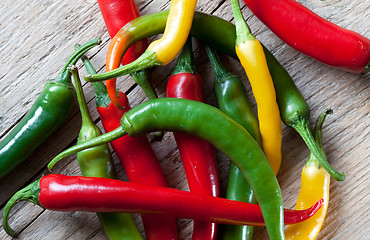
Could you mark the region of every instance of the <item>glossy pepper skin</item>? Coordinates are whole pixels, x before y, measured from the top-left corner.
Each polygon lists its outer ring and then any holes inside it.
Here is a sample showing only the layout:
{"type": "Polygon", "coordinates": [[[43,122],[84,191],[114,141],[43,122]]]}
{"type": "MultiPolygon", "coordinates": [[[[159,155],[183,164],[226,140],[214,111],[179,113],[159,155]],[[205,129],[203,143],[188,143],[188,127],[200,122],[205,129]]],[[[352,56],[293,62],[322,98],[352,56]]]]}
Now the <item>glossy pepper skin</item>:
{"type": "Polygon", "coordinates": [[[87,75],[85,78],[86,81],[101,81],[106,80],[155,66],[160,66],[165,65],[172,61],[178,54],[181,50],[187,39],[191,28],[195,9],[198,0],[172,0],[170,8],[166,22],[166,26],[162,37],[150,44],[145,52],[135,61],[119,68],[119,61],[116,61],[122,57],[120,56],[111,58],[110,53],[114,50],[117,41],[121,41],[119,32],[112,41],[108,50],[106,66],[110,66],[111,71],[95,75],[87,75]]]}
{"type": "MultiPolygon", "coordinates": [[[[188,191],[177,190],[177,189],[143,185],[113,179],[92,177],[74,176],[69,176],[57,174],[49,174],[34,182],[17,192],[8,202],[4,209],[3,222],[3,226],[7,233],[13,231],[8,224],[8,218],[9,212],[15,205],[18,201],[29,201],[39,205],[47,209],[57,211],[64,211],[115,212],[113,211],[136,213],[153,213],[158,214],[162,213],[169,214],[182,218],[187,218],[229,224],[245,224],[264,225],[264,222],[259,205],[241,202],[215,197],[195,194],[188,191]]],[[[285,219],[286,225],[303,221],[314,215],[321,206],[322,201],[321,199],[308,210],[295,211],[297,210],[285,210],[285,219]]]]}
{"type": "Polygon", "coordinates": [[[231,0],[232,8],[236,26],[236,37],[235,50],[240,61],[247,75],[257,104],[259,125],[262,139],[262,146],[268,160],[276,176],[281,164],[281,153],[282,133],[281,120],[278,106],[276,98],[276,94],[272,78],[269,71],[265,55],[261,44],[251,32],[243,17],[240,9],[238,0],[231,0]]]}
{"type": "Polygon", "coordinates": [[[82,54],[100,43],[100,39],[95,39],[86,43],[78,50],[74,52],[65,65],[56,79],[49,80],[45,83],[44,88],[26,115],[22,119],[8,134],[0,143],[0,178],[2,178],[24,161],[49,137],[66,122],[72,109],[76,104],[76,94],[70,78],[71,76],[67,69],[69,65],[75,64],[82,54]]]}
{"type": "MultiPolygon", "coordinates": [[[[83,176],[92,177],[115,178],[113,161],[111,157],[111,153],[107,143],[102,145],[96,146],[77,153],[77,160],[79,164],[81,172],[83,176]]],[[[143,239],[133,220],[129,214],[123,213],[97,213],[99,219],[108,238],[113,240],[126,239],[143,239]]],[[[82,118],[82,123],[80,132],[78,138],[77,144],[81,144],[87,141],[101,135],[101,131],[91,118],[84,96],[81,83],[79,79],[77,68],[74,65],[68,68],[73,76],[79,105],[82,118]]]]}
{"type": "Polygon", "coordinates": [[[218,109],[207,104],[192,100],[172,98],[160,98],[158,99],[150,100],[135,107],[124,114],[121,120],[121,127],[109,133],[103,135],[81,145],[74,146],[62,152],[53,159],[48,166],[53,165],[64,157],[87,148],[112,141],[126,134],[133,136],[142,136],[149,132],[161,130],[171,131],[186,132],[202,138],[208,141],[215,147],[226,154],[233,163],[240,169],[252,188],[259,204],[271,239],[280,239],[280,225],[283,224],[283,206],[280,188],[274,173],[269,164],[264,153],[255,141],[244,128],[218,109]],[[243,148],[235,148],[235,142],[238,142],[243,148]],[[246,156],[248,156],[254,161],[245,161],[246,156]]]}
{"type": "MultiPolygon", "coordinates": [[[[276,98],[280,112],[281,120],[287,125],[292,127],[298,132],[312,152],[320,162],[320,163],[329,173],[335,180],[343,181],[345,177],[344,173],[340,173],[331,167],[326,158],[322,156],[309,129],[309,107],[290,75],[271,53],[262,45],[265,55],[267,63],[276,91],[276,98]]],[[[238,59],[235,50],[236,30],[234,25],[218,17],[198,12],[195,11],[192,28],[189,34],[209,44],[212,47],[237,59],[238,59]]],[[[112,56],[117,56],[120,51],[124,51],[133,43],[144,37],[152,36],[163,32],[167,18],[168,12],[161,12],[143,16],[131,22],[121,29],[122,38],[126,40],[116,46],[117,53],[112,56]]]]}
{"type": "MultiPolygon", "coordinates": [[[[145,136],[135,138],[126,135],[110,143],[118,157],[126,173],[128,178],[131,182],[149,185],[167,187],[166,180],[161,168],[158,160],[149,142],[145,136]]],[[[128,111],[130,107],[127,97],[124,93],[119,92],[119,98],[120,104],[124,109],[117,108],[110,100],[106,89],[103,83],[99,82],[94,82],[95,97],[98,111],[105,132],[109,132],[120,126],[120,120],[124,113],[128,111]]],[[[177,231],[175,218],[171,216],[146,214],[141,215],[147,239],[157,239],[161,240],[172,239],[177,239],[177,231]]],[[[96,72],[90,61],[83,55],[82,59],[86,68],[88,73],[96,73],[96,72]]]]}
{"type": "MultiPolygon", "coordinates": [[[[322,207],[312,218],[304,222],[290,226],[285,230],[286,239],[297,239],[295,240],[306,239],[312,240],[316,239],[320,231],[326,216],[329,202],[330,176],[325,169],[321,167],[319,163],[313,154],[310,154],[308,159],[302,171],[301,180],[301,187],[296,206],[296,210],[303,209],[312,202],[314,198],[318,197],[324,200],[322,207]]],[[[322,143],[322,126],[327,115],[332,113],[332,109],[326,109],[319,117],[316,123],[314,132],[315,140],[319,146],[323,154],[325,154],[322,143]]]]}
{"type": "Polygon", "coordinates": [[[337,25],[326,20],[294,0],[283,0],[279,1],[271,0],[262,1],[256,0],[243,0],[250,10],[272,31],[280,38],[290,46],[303,53],[315,59],[328,65],[348,71],[358,73],[364,71],[370,62],[370,39],[367,38],[355,32],[342,28],[337,25]]]}
{"type": "MultiPolygon", "coordinates": [[[[191,135],[186,133],[174,132],[174,137],[179,150],[180,156],[185,170],[186,176],[189,186],[191,192],[213,196],[219,196],[219,180],[214,149],[212,145],[203,139],[191,135]]],[[[192,51],[191,37],[185,44],[178,58],[177,63],[167,83],[167,97],[172,98],[182,98],[197,101],[204,102],[202,79],[196,70],[195,61],[192,51]]],[[[216,239],[217,229],[217,225],[214,223],[195,221],[193,225],[193,230],[192,239],[206,240],[209,239],[216,239]]]]}
{"type": "MultiPolygon", "coordinates": [[[[215,50],[207,46],[206,49],[208,55],[214,71],[214,89],[219,109],[225,113],[246,129],[251,136],[255,139],[260,146],[262,146],[262,142],[257,120],[254,114],[253,109],[250,103],[244,86],[238,76],[228,71],[222,64],[215,50]]],[[[230,162],[229,167],[229,173],[227,183],[226,198],[251,203],[256,203],[253,191],[241,172],[236,165],[230,162]]],[[[226,240],[231,239],[236,240],[241,239],[245,240],[252,239],[254,226],[245,225],[225,225],[222,234],[222,239],[226,240]]]]}
{"type": "MultiPolygon", "coordinates": [[[[106,27],[111,38],[113,38],[120,29],[126,24],[132,20],[140,16],[140,13],[135,1],[133,0],[98,0],[99,7],[103,16],[106,27]]],[[[144,91],[150,99],[158,97],[154,89],[149,80],[150,76],[150,69],[146,69],[141,71],[131,73],[131,76],[134,80],[144,91]]],[[[131,46],[127,51],[120,62],[124,65],[130,63],[138,58],[145,51],[149,44],[148,39],[142,39],[131,46]]],[[[119,101],[116,91],[116,79],[111,79],[106,81],[108,93],[113,102],[117,107],[121,107],[119,101]]],[[[109,66],[107,63],[107,71],[110,71],[109,66]]]]}

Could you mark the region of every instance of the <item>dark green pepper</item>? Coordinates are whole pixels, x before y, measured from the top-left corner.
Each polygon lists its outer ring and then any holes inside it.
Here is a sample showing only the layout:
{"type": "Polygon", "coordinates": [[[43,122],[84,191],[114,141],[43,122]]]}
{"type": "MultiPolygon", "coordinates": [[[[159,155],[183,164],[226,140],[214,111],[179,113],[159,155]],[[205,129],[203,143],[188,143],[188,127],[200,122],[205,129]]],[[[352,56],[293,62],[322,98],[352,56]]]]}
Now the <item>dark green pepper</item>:
{"type": "Polygon", "coordinates": [[[79,58],[87,51],[101,42],[100,39],[94,39],[82,45],[80,49],[76,50],[67,62],[56,79],[48,80],[44,86],[43,90],[33,104],[31,108],[25,116],[21,120],[0,143],[0,178],[2,178],[22,162],[28,158],[33,152],[38,147],[50,136],[65,123],[69,116],[71,111],[76,103],[76,99],[75,90],[71,82],[71,76],[66,67],[76,63],[79,58]]]}

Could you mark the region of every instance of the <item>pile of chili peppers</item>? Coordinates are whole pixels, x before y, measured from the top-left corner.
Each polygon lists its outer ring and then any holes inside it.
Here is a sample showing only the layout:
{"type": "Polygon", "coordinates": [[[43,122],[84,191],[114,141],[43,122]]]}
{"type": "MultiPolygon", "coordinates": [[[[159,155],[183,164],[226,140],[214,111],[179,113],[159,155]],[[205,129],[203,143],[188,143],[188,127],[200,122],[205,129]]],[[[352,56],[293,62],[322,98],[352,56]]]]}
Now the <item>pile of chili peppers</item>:
{"type": "MultiPolygon", "coordinates": [[[[195,11],[197,0],[172,0],[169,10],[139,17],[139,11],[134,0],[97,0],[111,39],[106,60],[106,72],[98,74],[84,53],[101,41],[96,39],[76,47],[76,51],[67,62],[59,77],[46,83],[45,88],[29,112],[0,144],[0,178],[22,162],[66,120],[72,106],[78,103],[82,118],[82,125],[77,144],[58,154],[48,165],[49,169],[66,156],[76,153],[82,176],[47,175],[15,193],[4,208],[3,227],[8,234],[15,235],[8,223],[9,212],[17,202],[26,200],[54,211],[82,211],[97,212],[108,239],[144,239],[128,213],[141,213],[146,239],[177,239],[176,217],[194,219],[192,239],[253,239],[253,226],[265,225],[270,239],[317,239],[329,205],[329,189],[330,177],[343,182],[345,176],[329,166],[322,144],[322,126],[326,116],[332,112],[329,108],[320,115],[312,135],[309,125],[309,107],[287,72],[253,34],[242,15],[238,0],[230,0],[235,21],[234,25],[218,17],[195,11]],[[302,171],[302,184],[295,210],[284,209],[280,188],[276,176],[280,168],[282,135],[281,122],[294,128],[301,136],[312,153],[302,171]],[[159,162],[146,135],[153,132],[162,135],[164,131],[173,131],[185,170],[190,192],[169,188],[159,162]],[[202,80],[196,69],[196,62],[192,50],[192,37],[204,42],[214,73],[214,87],[218,108],[205,103],[202,80]],[[102,134],[90,116],[84,96],[78,70],[74,65],[81,58],[87,71],[86,81],[93,83],[97,110],[106,133],[102,134]],[[131,109],[126,94],[116,90],[116,77],[129,73],[150,99],[131,109]],[[178,56],[177,62],[167,85],[167,98],[158,98],[150,79],[150,67],[166,65],[178,56]],[[256,116],[240,79],[223,65],[217,51],[227,54],[240,61],[248,77],[257,106],[256,116]],[[230,160],[229,175],[225,197],[220,196],[220,183],[214,147],[223,152],[230,160]],[[115,175],[108,143],[112,145],[126,172],[129,182],[114,179],[115,175]],[[149,44],[148,37],[163,33],[161,38],[149,44]]],[[[354,32],[343,29],[323,19],[293,0],[271,1],[244,0],[247,7],[284,41],[298,50],[326,64],[352,72],[363,72],[370,62],[370,40],[354,32]],[[315,31],[319,25],[322,32],[315,31]]]]}

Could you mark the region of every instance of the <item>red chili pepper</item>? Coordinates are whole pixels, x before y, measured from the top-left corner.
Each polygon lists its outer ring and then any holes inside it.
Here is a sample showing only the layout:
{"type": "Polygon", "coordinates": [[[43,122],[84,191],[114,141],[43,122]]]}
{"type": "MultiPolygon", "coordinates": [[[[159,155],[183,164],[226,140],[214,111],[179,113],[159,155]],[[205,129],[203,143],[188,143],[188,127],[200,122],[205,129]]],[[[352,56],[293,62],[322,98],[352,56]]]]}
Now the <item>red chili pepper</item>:
{"type": "MultiPolygon", "coordinates": [[[[215,222],[225,224],[237,224],[264,225],[264,220],[259,205],[242,202],[216,197],[209,196],[171,188],[144,185],[131,183],[113,179],[92,177],[73,176],[69,176],[57,174],[49,174],[34,182],[25,188],[15,193],[4,208],[3,221],[3,227],[8,232],[12,231],[7,223],[10,211],[19,201],[30,201],[41,206],[46,209],[58,211],[118,212],[137,213],[170,214],[180,218],[184,218],[215,222]]],[[[323,200],[321,199],[310,208],[303,210],[284,210],[284,224],[292,224],[304,221],[314,215],[321,207],[323,200]]]]}
{"type": "Polygon", "coordinates": [[[343,69],[352,72],[363,72],[370,61],[370,40],[356,32],[345,29],[319,16],[301,4],[293,0],[262,0],[243,0],[250,10],[269,28],[280,38],[289,45],[295,49],[317,60],[334,67],[343,69]]]}
{"type": "MultiPolygon", "coordinates": [[[[215,196],[219,196],[219,181],[215,156],[214,147],[208,142],[198,137],[185,133],[173,132],[177,144],[185,171],[190,190],[195,193],[215,196]]],[[[204,102],[202,84],[202,80],[200,76],[196,71],[194,57],[192,51],[191,39],[189,38],[178,58],[178,61],[172,74],[167,84],[167,97],[181,98],[204,102]]],[[[195,221],[194,224],[192,239],[198,239],[202,240],[211,239],[216,239],[217,225],[214,223],[195,221]]]]}

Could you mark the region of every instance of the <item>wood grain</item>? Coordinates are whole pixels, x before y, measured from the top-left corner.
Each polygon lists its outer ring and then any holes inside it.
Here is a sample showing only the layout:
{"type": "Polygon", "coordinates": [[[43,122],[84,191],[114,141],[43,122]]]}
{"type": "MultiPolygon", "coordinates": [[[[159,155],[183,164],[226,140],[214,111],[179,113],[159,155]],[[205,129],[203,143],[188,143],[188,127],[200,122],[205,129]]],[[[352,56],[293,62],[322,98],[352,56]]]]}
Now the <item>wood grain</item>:
{"type": "MultiPolygon", "coordinates": [[[[370,234],[369,186],[370,134],[369,115],[370,73],[352,74],[326,66],[296,51],[281,41],[267,28],[242,4],[244,15],[256,36],[266,45],[289,72],[311,108],[311,118],[312,124],[325,107],[332,107],[335,113],[328,118],[324,127],[323,142],[329,161],[335,169],[346,172],[346,180],[342,182],[331,181],[329,210],[322,231],[317,239],[367,239],[370,234]]],[[[26,113],[42,89],[46,80],[55,77],[73,50],[73,45],[98,37],[104,41],[101,45],[89,51],[88,55],[97,69],[104,71],[105,58],[109,40],[96,0],[32,1],[2,0],[0,11],[0,138],[4,137],[9,131],[26,113]]],[[[10,217],[10,223],[17,233],[17,239],[107,239],[95,214],[82,212],[64,213],[48,211],[29,203],[20,203],[13,210],[10,217]]],[[[35,152],[36,153],[8,176],[0,180],[0,203],[1,209],[15,191],[47,173],[46,165],[51,158],[64,149],[75,144],[81,121],[77,107],[66,124],[35,152]]],[[[341,26],[358,32],[370,38],[370,1],[353,0],[312,0],[308,1],[298,0],[303,4],[325,18],[341,26]]],[[[283,126],[283,162],[278,177],[281,187],[286,208],[294,208],[300,184],[300,173],[309,152],[300,137],[290,128],[283,126]]],[[[167,132],[162,142],[152,144],[158,157],[170,187],[188,190],[186,179],[172,134],[167,132]]],[[[213,74],[202,43],[194,39],[194,52],[204,84],[208,104],[216,105],[212,90],[213,74]]],[[[200,0],[197,6],[197,10],[216,15],[228,21],[234,22],[229,1],[217,0],[200,0]]],[[[118,81],[118,88],[127,92],[132,107],[147,100],[142,90],[136,86],[130,77],[121,77],[118,81]]],[[[160,97],[165,97],[166,82],[174,65],[174,61],[169,65],[153,70],[152,80],[160,97]]],[[[146,14],[168,9],[170,2],[166,0],[136,1],[142,13],[146,14]]],[[[61,161],[54,170],[57,174],[80,175],[74,155],[61,161]]],[[[223,61],[229,69],[240,76],[252,97],[247,79],[239,63],[224,55],[223,61]]],[[[222,193],[224,193],[227,175],[228,161],[222,153],[217,152],[217,158],[221,179],[222,193]]],[[[93,90],[90,84],[85,83],[84,88],[90,111],[94,119],[100,124],[98,115],[95,109],[93,90]]],[[[178,219],[179,235],[181,239],[191,239],[192,220],[178,219]]],[[[254,239],[267,239],[265,228],[257,227],[255,233],[254,239]]],[[[117,173],[120,179],[127,179],[114,154],[117,173]]],[[[1,228],[0,239],[12,239],[1,228]]],[[[134,216],[142,231],[139,215],[134,216]]],[[[81,75],[85,75],[82,68],[81,75]]]]}

